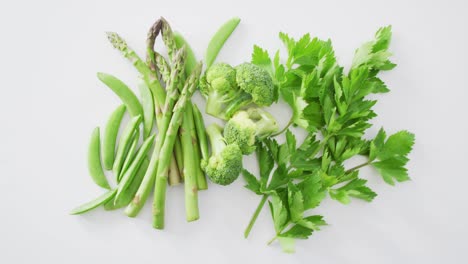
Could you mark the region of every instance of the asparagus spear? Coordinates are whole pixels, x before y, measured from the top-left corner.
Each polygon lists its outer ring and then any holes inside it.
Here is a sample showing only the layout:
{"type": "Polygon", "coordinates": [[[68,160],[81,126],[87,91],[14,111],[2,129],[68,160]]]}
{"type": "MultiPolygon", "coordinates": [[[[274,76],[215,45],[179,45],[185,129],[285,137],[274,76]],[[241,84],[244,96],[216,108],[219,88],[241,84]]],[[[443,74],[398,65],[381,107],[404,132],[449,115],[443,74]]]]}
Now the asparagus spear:
{"type": "Polygon", "coordinates": [[[136,53],[134,50],[129,47],[123,38],[114,32],[107,32],[108,39],[114,47],[122,53],[122,55],[128,59],[142,75],[144,80],[145,81],[157,100],[157,105],[160,106],[164,103],[166,95],[156,75],[145,63],[136,53]]]}
{"type": "MultiPolygon", "coordinates": [[[[179,98],[173,109],[173,114],[168,127],[160,153],[160,159],[157,168],[155,187],[155,192],[153,206],[153,227],[159,229],[164,229],[165,201],[167,178],[167,173],[169,168],[170,158],[170,153],[172,152],[177,135],[177,132],[179,128],[185,111],[184,111],[194,92],[197,86],[198,80],[201,70],[201,63],[200,63],[186,82],[179,98]]],[[[194,220],[198,218],[198,199],[196,186],[192,186],[193,190],[190,203],[193,205],[191,213],[193,214],[194,220]]],[[[190,183],[187,182],[187,177],[185,186],[190,183]]],[[[187,164],[185,166],[187,169],[187,164]]]]}
{"type": "Polygon", "coordinates": [[[207,142],[206,131],[202,115],[196,104],[193,104],[193,112],[197,136],[199,144],[200,144],[201,156],[203,160],[207,160],[209,159],[208,146],[207,142]]]}
{"type": "MultiPolygon", "coordinates": [[[[197,138],[192,107],[192,103],[190,101],[185,110],[182,126],[182,130],[180,133],[180,139],[182,143],[184,155],[184,164],[191,164],[190,166],[186,165],[189,169],[184,168],[182,173],[183,177],[192,177],[192,173],[196,178],[198,190],[203,190],[207,189],[207,185],[206,178],[200,166],[200,150],[197,138]],[[191,153],[189,156],[186,152],[191,153]]],[[[192,52],[189,46],[181,36],[178,42],[176,36],[171,29],[168,23],[164,19],[161,31],[163,40],[168,50],[169,56],[174,53],[170,51],[177,49],[178,45],[184,46],[191,51],[188,52],[191,56],[191,61],[186,63],[192,64],[196,64],[196,62],[194,63],[193,50],[192,52]]],[[[164,68],[163,62],[161,60],[159,67],[164,68]]],[[[186,72],[187,76],[191,72],[186,72]]],[[[186,219],[190,219],[188,215],[186,219]]]]}
{"type": "Polygon", "coordinates": [[[174,67],[171,73],[170,80],[166,88],[167,94],[166,102],[163,111],[163,115],[158,125],[159,127],[159,131],[148,169],[140,186],[133,200],[126,209],[126,214],[131,217],[136,216],[141,209],[145,202],[153,185],[157,170],[160,155],[160,151],[166,135],[169,123],[171,119],[174,104],[178,97],[177,82],[178,77],[184,66],[183,62],[185,54],[185,49],[180,49],[176,54],[174,58],[174,67]]]}
{"type": "MultiPolygon", "coordinates": [[[[168,22],[159,18],[152,26],[148,32],[147,41],[147,62],[150,68],[154,73],[159,72],[163,81],[167,85],[169,82],[171,70],[169,65],[161,55],[154,50],[155,41],[161,30],[163,24],[168,22]],[[158,67],[158,63],[164,63],[164,67],[158,67]]],[[[169,185],[178,185],[181,181],[181,177],[182,163],[175,162],[181,159],[182,155],[181,148],[176,148],[174,151],[173,157],[171,161],[171,168],[169,172],[169,185]]],[[[156,115],[160,117],[162,116],[162,109],[155,108],[156,115]]],[[[177,145],[180,145],[180,141],[177,139],[177,145]]],[[[166,102],[162,101],[161,106],[166,102]]],[[[156,97],[154,101],[158,100],[156,97]]]]}
{"type": "Polygon", "coordinates": [[[191,108],[191,104],[187,103],[184,114],[181,127],[179,132],[182,144],[184,165],[182,174],[184,178],[184,185],[186,217],[186,221],[193,221],[199,219],[198,204],[198,192],[197,175],[196,171],[199,166],[194,158],[194,150],[192,138],[190,128],[190,124],[186,118],[191,108]]]}
{"type": "MultiPolygon", "coordinates": [[[[145,82],[150,89],[153,96],[155,111],[155,115],[157,122],[158,130],[159,128],[159,123],[161,123],[162,111],[166,98],[166,94],[159,81],[156,73],[154,60],[149,59],[154,57],[154,45],[156,37],[158,36],[161,29],[161,22],[159,19],[150,29],[148,34],[147,41],[148,61],[149,66],[138,56],[134,50],[130,48],[126,42],[121,36],[114,32],[107,32],[108,38],[113,47],[120,51],[124,57],[128,59],[142,75],[145,82]]],[[[175,174],[180,170],[172,170],[173,178],[179,178],[181,177],[175,174]]]]}
{"type": "MultiPolygon", "coordinates": [[[[196,181],[198,190],[205,190],[208,188],[206,178],[204,173],[201,168],[200,161],[201,163],[200,154],[200,147],[198,143],[194,121],[193,114],[192,103],[190,102],[187,106],[184,115],[183,124],[183,128],[189,131],[188,135],[183,136],[182,141],[184,147],[187,144],[186,141],[190,141],[191,151],[191,155],[186,158],[189,159],[194,163],[193,169],[191,169],[188,173],[192,174],[196,177],[196,181]]],[[[187,173],[184,173],[186,177],[187,173]]]]}

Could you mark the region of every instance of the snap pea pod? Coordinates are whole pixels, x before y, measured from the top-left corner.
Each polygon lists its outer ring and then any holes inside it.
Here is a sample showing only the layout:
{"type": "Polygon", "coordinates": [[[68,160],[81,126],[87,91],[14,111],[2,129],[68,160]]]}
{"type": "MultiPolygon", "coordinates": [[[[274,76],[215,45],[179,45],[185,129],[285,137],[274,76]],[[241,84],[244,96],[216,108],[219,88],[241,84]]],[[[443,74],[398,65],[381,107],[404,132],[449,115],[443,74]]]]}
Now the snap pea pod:
{"type": "Polygon", "coordinates": [[[122,179],[118,186],[116,195],[114,203],[117,204],[119,203],[119,200],[122,194],[126,191],[142,163],[145,159],[149,150],[154,142],[155,134],[146,139],[138,151],[129,168],[125,172],[122,177],[122,179]]]}
{"type": "Polygon", "coordinates": [[[93,200],[79,206],[74,209],[69,213],[73,215],[82,214],[91,210],[103,204],[104,204],[110,200],[114,197],[117,191],[118,190],[110,190],[93,200]]]}
{"type": "Polygon", "coordinates": [[[209,68],[214,62],[224,44],[236,28],[240,22],[240,20],[238,17],[234,17],[221,26],[211,39],[209,43],[206,51],[205,58],[206,68],[209,68]]]}
{"type": "Polygon", "coordinates": [[[140,94],[142,107],[143,109],[144,130],[144,134],[143,138],[147,138],[150,134],[153,127],[155,114],[154,107],[153,96],[151,91],[148,87],[146,83],[142,82],[141,81],[138,87],[139,87],[140,94]]]}
{"type": "Polygon", "coordinates": [[[133,136],[141,121],[141,116],[137,116],[131,119],[131,120],[124,130],[118,144],[117,152],[113,167],[113,171],[118,181],[118,175],[120,174],[126,153],[128,152],[131,142],[133,136]]]}
{"type": "Polygon", "coordinates": [[[95,183],[101,187],[106,189],[110,189],[110,187],[103,170],[101,162],[100,151],[100,131],[98,126],[93,131],[91,137],[88,150],[88,167],[90,175],[95,183]]]}
{"type": "Polygon", "coordinates": [[[103,145],[102,152],[103,165],[106,170],[111,170],[113,165],[115,154],[115,147],[118,133],[120,125],[126,109],[125,105],[121,105],[116,108],[109,118],[104,132],[104,136],[102,144],[103,145]]]}
{"type": "Polygon", "coordinates": [[[174,32],[174,39],[178,48],[179,47],[185,46],[186,50],[185,72],[186,76],[189,76],[195,67],[196,67],[197,63],[196,57],[193,51],[186,40],[184,38],[179,32],[174,32]]]}
{"type": "Polygon", "coordinates": [[[127,85],[117,78],[109,74],[103,73],[97,73],[97,77],[117,95],[122,101],[126,106],[129,112],[132,117],[139,116],[137,115],[143,116],[143,108],[135,94],[133,92],[127,85]]]}
{"type": "Polygon", "coordinates": [[[115,202],[115,198],[108,201],[104,204],[104,209],[107,210],[114,210],[127,206],[131,201],[135,195],[142,181],[146,171],[148,167],[149,161],[146,157],[143,162],[139,168],[138,167],[138,171],[131,182],[129,186],[121,195],[118,202],[116,204],[115,202]]]}
{"type": "Polygon", "coordinates": [[[127,153],[121,170],[117,178],[120,183],[121,177],[122,179],[123,174],[128,168],[134,159],[135,155],[136,157],[138,144],[139,143],[140,133],[138,129],[135,132],[131,142],[132,142],[129,149],[128,153],[127,153]]]}

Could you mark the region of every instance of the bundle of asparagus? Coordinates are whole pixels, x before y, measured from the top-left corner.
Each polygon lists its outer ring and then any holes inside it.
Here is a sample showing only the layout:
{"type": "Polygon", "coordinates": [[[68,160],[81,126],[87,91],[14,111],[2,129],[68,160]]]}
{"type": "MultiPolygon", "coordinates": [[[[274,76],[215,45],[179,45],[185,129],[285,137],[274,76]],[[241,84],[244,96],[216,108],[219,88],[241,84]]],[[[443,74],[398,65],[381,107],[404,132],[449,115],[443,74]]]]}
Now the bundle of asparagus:
{"type": "Polygon", "coordinates": [[[147,38],[147,46],[146,63],[117,33],[111,32],[106,33],[110,42],[124,57],[128,59],[140,74],[143,82],[141,89],[141,102],[123,82],[108,74],[98,74],[99,79],[115,92],[125,103],[114,112],[108,122],[102,151],[100,150],[99,129],[94,131],[89,154],[91,175],[97,184],[109,190],[104,195],[73,210],[71,214],[81,214],[103,204],[108,211],[126,206],[125,213],[130,217],[137,216],[154,187],[153,214],[154,218],[153,227],[160,229],[164,228],[165,199],[167,184],[174,185],[184,182],[186,215],[187,221],[193,221],[199,219],[198,198],[198,191],[207,189],[206,177],[200,166],[201,158],[208,158],[208,148],[203,118],[199,110],[191,101],[191,97],[197,88],[202,68],[202,63],[197,63],[192,51],[181,35],[175,34],[168,23],[164,18],[160,18],[150,28],[147,38]],[[134,117],[121,137],[120,141],[116,143],[117,134],[125,109],[134,117]],[[106,169],[112,168],[115,175],[117,186],[111,189],[100,163],[101,151],[106,169]],[[168,59],[155,50],[155,43],[160,34],[168,54],[168,59]],[[144,141],[137,151],[140,135],[140,124],[144,141]],[[153,153],[148,153],[155,138],[153,153]],[[152,131],[155,122],[157,133],[152,131]]]}

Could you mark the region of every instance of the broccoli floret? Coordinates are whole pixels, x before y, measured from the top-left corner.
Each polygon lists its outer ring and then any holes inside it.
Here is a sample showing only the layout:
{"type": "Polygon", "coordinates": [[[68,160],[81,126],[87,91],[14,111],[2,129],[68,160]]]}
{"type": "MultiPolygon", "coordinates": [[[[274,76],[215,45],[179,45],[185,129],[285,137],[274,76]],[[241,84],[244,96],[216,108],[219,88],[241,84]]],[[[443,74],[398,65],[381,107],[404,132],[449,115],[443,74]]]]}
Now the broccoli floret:
{"type": "Polygon", "coordinates": [[[200,83],[200,90],[207,99],[206,112],[211,115],[225,120],[228,119],[242,107],[252,103],[262,106],[268,106],[272,104],[276,97],[275,87],[271,77],[267,71],[255,65],[248,63],[244,63],[234,68],[227,64],[223,63],[218,63],[209,68],[200,83]]]}
{"type": "Polygon", "coordinates": [[[222,128],[215,124],[208,126],[206,131],[210,140],[212,153],[208,161],[202,161],[201,166],[211,181],[217,184],[224,185],[229,185],[238,178],[242,168],[242,152],[237,144],[226,144],[225,140],[222,135],[222,128]]]}
{"type": "Polygon", "coordinates": [[[237,83],[241,89],[251,95],[253,103],[254,103],[260,106],[270,106],[274,102],[275,98],[275,94],[273,81],[270,75],[266,70],[255,65],[250,63],[244,63],[239,65],[235,68],[236,72],[236,79],[237,83]]]}
{"type": "Polygon", "coordinates": [[[227,144],[237,144],[241,150],[243,154],[250,154],[255,151],[256,145],[255,147],[256,140],[260,140],[270,135],[278,130],[278,125],[274,117],[264,110],[257,108],[250,108],[245,111],[238,111],[227,123],[224,129],[224,134],[227,144]]]}

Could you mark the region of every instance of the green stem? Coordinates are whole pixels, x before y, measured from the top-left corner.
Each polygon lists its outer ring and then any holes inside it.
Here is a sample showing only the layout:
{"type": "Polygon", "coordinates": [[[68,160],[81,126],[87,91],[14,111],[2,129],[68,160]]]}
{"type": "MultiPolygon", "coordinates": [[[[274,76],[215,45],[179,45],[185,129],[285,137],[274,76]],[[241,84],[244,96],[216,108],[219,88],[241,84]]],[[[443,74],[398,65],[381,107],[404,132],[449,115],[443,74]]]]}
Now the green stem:
{"type": "MultiPolygon", "coordinates": [[[[156,180],[155,185],[155,192],[153,204],[153,227],[159,229],[164,229],[165,207],[165,200],[167,184],[168,170],[169,168],[171,155],[178,132],[187,105],[196,87],[202,66],[199,64],[194,72],[186,82],[179,98],[179,99],[173,109],[173,113],[169,125],[165,139],[159,155],[161,157],[157,166],[156,180]]],[[[184,179],[188,179],[186,175],[184,179]]],[[[187,164],[184,169],[187,167],[187,164]]]]}
{"type": "MultiPolygon", "coordinates": [[[[163,111],[163,115],[158,125],[159,131],[148,169],[140,186],[132,202],[127,207],[125,212],[128,216],[133,217],[137,215],[143,206],[154,184],[158,172],[163,173],[158,168],[162,159],[171,158],[173,157],[172,147],[169,153],[162,152],[166,138],[169,134],[169,130],[172,119],[174,105],[179,95],[176,84],[176,81],[179,74],[183,67],[184,51],[180,50],[174,61],[175,68],[173,70],[170,81],[166,89],[167,91],[167,96],[163,111]],[[169,157],[163,157],[162,155],[165,155],[169,157]]],[[[165,177],[167,181],[167,173],[165,177]]],[[[168,164],[163,165],[169,165],[169,161],[168,164]]]]}
{"type": "Polygon", "coordinates": [[[265,202],[266,202],[268,197],[267,195],[263,195],[263,196],[252,217],[244,233],[244,238],[246,238],[248,237],[250,232],[258,217],[260,212],[264,206],[265,202]]]}
{"type": "Polygon", "coordinates": [[[183,175],[185,183],[184,185],[185,189],[185,199],[186,217],[187,221],[193,221],[199,218],[198,201],[197,171],[196,170],[197,164],[195,164],[194,152],[194,148],[191,134],[190,129],[190,121],[188,117],[188,104],[186,108],[183,119],[182,124],[180,131],[180,136],[182,145],[183,161],[183,175]]]}
{"type": "Polygon", "coordinates": [[[278,235],[277,235],[271,239],[267,242],[267,245],[269,245],[273,243],[278,237],[278,235]]]}
{"type": "Polygon", "coordinates": [[[371,161],[368,161],[364,163],[351,168],[345,171],[345,174],[349,173],[355,170],[359,169],[368,165],[371,164],[371,161]]]}
{"type": "Polygon", "coordinates": [[[203,160],[208,160],[209,158],[208,146],[206,132],[205,126],[202,114],[198,108],[194,103],[193,106],[193,113],[197,136],[199,144],[200,144],[201,156],[203,160]]]}
{"type": "Polygon", "coordinates": [[[291,117],[291,118],[287,124],[283,129],[278,132],[271,135],[271,137],[275,137],[285,132],[293,123],[293,117],[291,117]]]}
{"type": "Polygon", "coordinates": [[[279,230],[275,236],[276,237],[274,237],[267,242],[267,245],[270,245],[271,244],[277,239],[287,226],[289,226],[291,222],[289,221],[280,229],[282,230],[279,230]]]}

